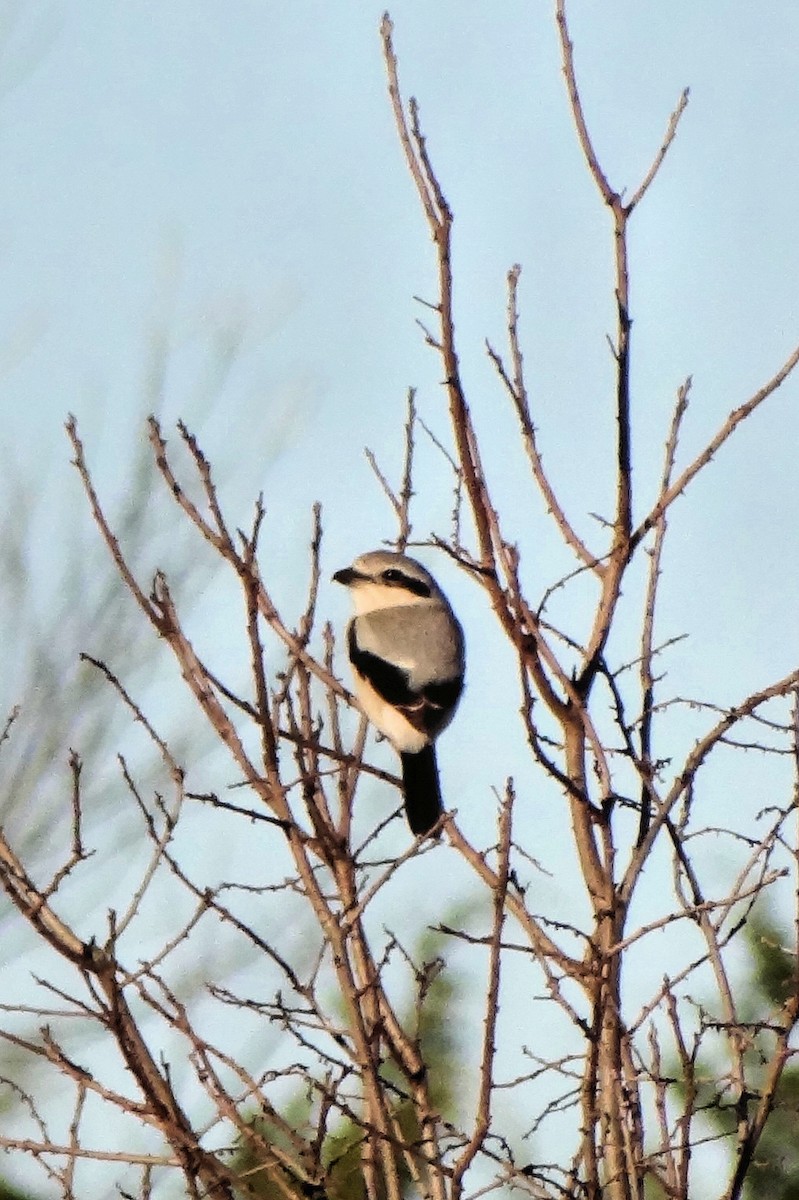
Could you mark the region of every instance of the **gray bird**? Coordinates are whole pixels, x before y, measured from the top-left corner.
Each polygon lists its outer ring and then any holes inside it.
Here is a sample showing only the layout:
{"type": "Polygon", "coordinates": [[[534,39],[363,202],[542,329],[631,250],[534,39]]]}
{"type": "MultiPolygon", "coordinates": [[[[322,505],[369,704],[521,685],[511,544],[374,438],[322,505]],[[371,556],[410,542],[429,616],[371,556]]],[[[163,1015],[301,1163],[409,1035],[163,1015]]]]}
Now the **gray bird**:
{"type": "Polygon", "coordinates": [[[406,812],[411,831],[416,835],[428,833],[443,812],[434,741],[451,720],[463,689],[465,664],[463,632],[446,598],[429,572],[413,558],[389,551],[374,551],[357,557],[352,566],[335,572],[332,579],[350,588],[356,614],[347,627],[348,650],[358,701],[370,722],[385,735],[400,755],[406,812]]]}

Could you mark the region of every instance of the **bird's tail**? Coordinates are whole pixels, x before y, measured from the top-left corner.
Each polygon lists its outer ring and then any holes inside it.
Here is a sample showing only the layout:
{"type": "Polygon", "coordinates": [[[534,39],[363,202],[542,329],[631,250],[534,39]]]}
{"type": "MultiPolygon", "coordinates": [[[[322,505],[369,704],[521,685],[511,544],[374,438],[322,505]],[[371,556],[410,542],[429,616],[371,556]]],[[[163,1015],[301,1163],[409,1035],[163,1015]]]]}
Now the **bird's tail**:
{"type": "Polygon", "coordinates": [[[401,758],[406,814],[411,831],[415,835],[425,834],[434,826],[443,810],[434,745],[430,744],[418,753],[401,753],[401,758]]]}

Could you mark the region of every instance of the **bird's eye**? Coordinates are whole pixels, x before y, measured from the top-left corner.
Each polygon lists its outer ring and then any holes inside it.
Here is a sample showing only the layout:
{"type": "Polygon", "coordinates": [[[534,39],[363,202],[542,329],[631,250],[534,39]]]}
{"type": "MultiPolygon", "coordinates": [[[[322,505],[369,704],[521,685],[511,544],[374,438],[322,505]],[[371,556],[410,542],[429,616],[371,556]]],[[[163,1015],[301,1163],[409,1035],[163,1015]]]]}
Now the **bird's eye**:
{"type": "Polygon", "coordinates": [[[400,588],[404,591],[423,598],[429,597],[431,593],[430,587],[422,580],[404,573],[400,568],[388,568],[381,573],[381,581],[391,587],[400,588]]]}

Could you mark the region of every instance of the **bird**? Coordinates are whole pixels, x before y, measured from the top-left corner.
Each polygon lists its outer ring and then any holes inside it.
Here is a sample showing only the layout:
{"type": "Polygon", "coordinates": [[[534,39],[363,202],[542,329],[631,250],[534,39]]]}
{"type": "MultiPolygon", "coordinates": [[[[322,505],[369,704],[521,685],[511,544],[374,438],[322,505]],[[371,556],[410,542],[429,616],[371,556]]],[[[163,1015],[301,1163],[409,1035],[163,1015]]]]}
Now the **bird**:
{"type": "Polygon", "coordinates": [[[401,762],[405,811],[412,834],[425,835],[436,825],[443,808],[434,741],[451,721],[464,688],[465,652],[463,632],[444,593],[426,568],[412,557],[396,552],[378,550],[359,555],[350,566],[337,571],[331,578],[349,589],[356,613],[347,626],[347,647],[357,698],[366,717],[397,751],[401,762]]]}

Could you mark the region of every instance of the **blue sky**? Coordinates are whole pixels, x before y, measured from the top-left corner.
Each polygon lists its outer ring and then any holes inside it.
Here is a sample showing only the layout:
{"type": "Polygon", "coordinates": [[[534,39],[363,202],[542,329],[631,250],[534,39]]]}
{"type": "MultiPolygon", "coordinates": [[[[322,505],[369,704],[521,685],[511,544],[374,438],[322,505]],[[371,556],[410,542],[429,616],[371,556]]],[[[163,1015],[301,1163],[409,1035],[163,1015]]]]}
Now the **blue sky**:
{"type": "MultiPolygon", "coordinates": [[[[433,252],[392,126],[378,36],[382,5],[360,0],[330,4],[192,0],[44,3],[0,5],[8,30],[0,55],[0,452],[37,494],[30,588],[43,617],[58,597],[62,530],[88,526],[61,426],[68,410],[76,413],[104,495],[122,501],[146,414],[157,406],[167,423],[183,415],[220,469],[225,499],[242,524],[259,489],[267,493],[270,569],[287,604],[300,604],[311,503],[323,501],[329,571],[395,533],[362,454],[368,444],[389,472],[398,470],[406,388],[417,386],[420,412],[439,436],[447,433],[438,365],[421,341],[413,295],[433,299],[433,252]],[[221,383],[214,382],[220,344],[238,348],[221,383]]],[[[692,0],[573,0],[570,11],[578,74],[596,145],[614,187],[634,189],[647,168],[684,86],[692,92],[676,143],[631,229],[634,417],[641,511],[653,493],[675,390],[689,373],[695,382],[681,450],[687,462],[726,416],[777,368],[799,339],[796,132],[799,109],[799,12],[793,3],[702,5],[692,0]]],[[[531,593],[551,582],[557,558],[513,443],[513,421],[484,354],[484,338],[503,344],[506,270],[521,262],[522,333],[545,458],[581,531],[594,533],[590,512],[608,512],[611,364],[604,336],[613,330],[611,228],[577,147],[564,92],[551,7],[540,1],[401,0],[392,11],[404,91],[417,94],[435,165],[455,214],[456,311],[467,390],[510,531],[524,541],[531,593]]],[[[771,400],[675,509],[662,610],[663,636],[691,632],[669,661],[674,691],[733,700],[793,666],[797,657],[797,378],[771,400]]],[[[447,565],[430,556],[462,614],[470,647],[470,680],[459,728],[441,743],[445,786],[460,797],[466,832],[492,840],[491,790],[512,770],[530,785],[522,747],[473,763],[462,748],[487,736],[502,745],[507,699],[483,600],[447,565]]],[[[556,906],[569,890],[558,878],[561,810],[532,805],[521,817],[554,872],[543,893],[556,906]]],[[[445,526],[450,496],[435,453],[421,450],[417,534],[445,526]]],[[[329,588],[321,597],[325,613],[342,622],[346,599],[329,588]]],[[[227,615],[207,610],[207,630],[223,639],[227,615]]],[[[6,708],[18,698],[8,675],[0,694],[6,708]]]]}
{"type": "MultiPolygon", "coordinates": [[[[280,520],[300,523],[314,497],[330,505],[330,536],[358,547],[386,536],[384,511],[358,515],[363,532],[336,531],[337,479],[369,474],[359,456],[364,443],[392,453],[405,388],[417,384],[428,415],[440,429],[435,363],[418,338],[412,294],[431,294],[432,259],[423,223],[393,135],[377,38],[379,5],[188,4],[32,5],[18,9],[5,56],[21,75],[0,106],[2,265],[6,281],[0,308],[0,364],[4,365],[5,441],[17,461],[47,462],[48,491],[76,497],[60,427],[65,411],[76,411],[101,468],[120,481],[130,438],[155,401],[145,386],[152,334],[165,331],[172,349],[162,408],[192,418],[217,327],[243,331],[246,349],[216,410],[199,415],[211,458],[232,454],[240,504],[269,483],[280,520]],[[305,466],[297,489],[296,454],[305,466]]],[[[678,142],[631,231],[638,445],[656,462],[671,396],[686,373],[696,380],[687,434],[696,444],[786,356],[796,324],[793,141],[799,87],[792,66],[798,15],[785,3],[764,14],[732,2],[722,22],[698,5],[652,3],[573,6],[572,25],[586,106],[598,149],[616,186],[633,186],[643,173],[683,86],[693,89],[678,142]]],[[[464,362],[479,422],[511,435],[482,347],[486,334],[501,343],[505,270],[522,262],[523,333],[540,409],[544,448],[578,507],[597,508],[603,497],[578,494],[604,451],[610,367],[603,336],[612,323],[608,226],[577,149],[560,80],[552,19],[545,5],[405,4],[394,14],[404,87],[418,94],[434,157],[456,214],[459,324],[464,362]]],[[[727,519],[733,536],[757,538],[792,510],[790,493],[776,507],[760,487],[721,488],[722,463],[702,506],[707,519],[727,519]]],[[[774,436],[790,410],[790,388],[751,433],[777,487],[791,489],[790,438],[774,436]]]]}

